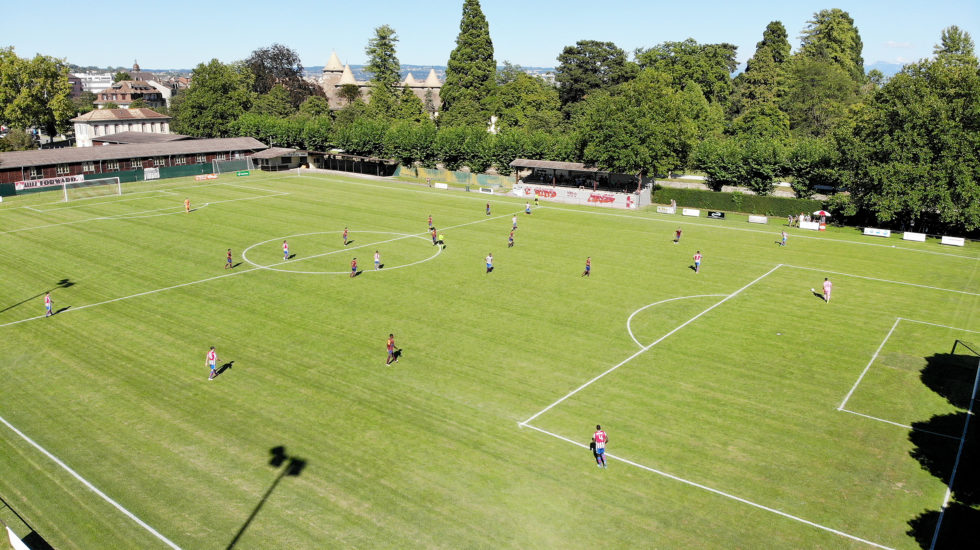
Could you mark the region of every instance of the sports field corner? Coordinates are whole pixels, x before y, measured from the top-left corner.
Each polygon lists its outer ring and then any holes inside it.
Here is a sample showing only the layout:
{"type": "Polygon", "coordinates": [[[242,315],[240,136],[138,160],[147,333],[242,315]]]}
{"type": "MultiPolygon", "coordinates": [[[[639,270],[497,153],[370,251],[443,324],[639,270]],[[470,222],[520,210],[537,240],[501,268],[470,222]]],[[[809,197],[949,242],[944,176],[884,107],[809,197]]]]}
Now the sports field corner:
{"type": "Polygon", "coordinates": [[[778,225],[760,227],[737,220],[687,220],[649,210],[627,212],[545,203],[524,215],[524,199],[425,187],[387,180],[294,172],[200,181],[178,180],[123,184],[123,194],[62,203],[42,192],[5,201],[0,208],[0,256],[4,269],[0,315],[3,397],[0,401],[0,496],[54,547],[262,548],[270,546],[554,547],[601,539],[609,547],[828,547],[955,548],[977,514],[975,401],[980,360],[967,345],[980,340],[980,250],[975,243],[954,251],[923,243],[878,244],[854,232],[808,233],[778,225]],[[609,434],[609,468],[595,468],[588,441],[597,423],[609,434]],[[398,363],[384,364],[384,341],[392,333],[402,354],[398,363]],[[205,353],[213,344],[221,373],[209,382],[205,353]],[[827,276],[834,284],[829,304],[815,290],[827,276]],[[426,220],[429,215],[445,242],[434,245],[426,220]],[[46,318],[42,298],[49,291],[57,314],[46,318]],[[705,256],[699,274],[690,267],[696,249],[705,256]],[[784,228],[792,235],[786,248],[774,243],[784,228]],[[671,242],[677,226],[685,228],[681,243],[671,242]],[[495,257],[492,274],[483,268],[486,255],[495,257]],[[515,246],[506,244],[516,214],[515,246]]]}

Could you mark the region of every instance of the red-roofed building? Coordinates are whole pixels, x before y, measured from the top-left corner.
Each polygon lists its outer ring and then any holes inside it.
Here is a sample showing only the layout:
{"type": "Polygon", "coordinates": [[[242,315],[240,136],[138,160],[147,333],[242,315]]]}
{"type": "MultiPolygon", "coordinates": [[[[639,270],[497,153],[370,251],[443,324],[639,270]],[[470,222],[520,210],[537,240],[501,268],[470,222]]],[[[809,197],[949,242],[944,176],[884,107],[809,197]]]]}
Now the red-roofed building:
{"type": "Polygon", "coordinates": [[[156,112],[148,108],[128,109],[98,109],[82,115],[71,120],[74,124],[77,147],[93,147],[93,138],[124,132],[141,132],[163,134],[170,134],[169,124],[171,117],[156,112]]]}
{"type": "Polygon", "coordinates": [[[157,83],[139,80],[123,80],[115,83],[97,93],[96,105],[100,110],[107,104],[113,104],[123,108],[129,107],[136,99],[143,99],[150,108],[166,106],[171,96],[171,89],[157,83]]]}

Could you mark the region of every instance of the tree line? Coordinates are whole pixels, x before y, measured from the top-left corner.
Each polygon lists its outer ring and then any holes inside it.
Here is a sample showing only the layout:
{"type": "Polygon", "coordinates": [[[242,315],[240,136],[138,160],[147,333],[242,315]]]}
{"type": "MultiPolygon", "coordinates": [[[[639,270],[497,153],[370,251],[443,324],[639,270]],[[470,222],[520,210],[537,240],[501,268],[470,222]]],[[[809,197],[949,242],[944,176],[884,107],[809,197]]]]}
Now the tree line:
{"type": "Polygon", "coordinates": [[[281,44],[255,50],[246,60],[229,64],[213,60],[195,67],[190,89],[174,97],[171,109],[173,131],[201,137],[253,136],[272,145],[321,150],[340,148],[354,154],[398,159],[403,164],[509,172],[509,161],[520,157],[588,163],[604,170],[646,177],[695,170],[705,173],[709,187],[743,186],[762,196],[771,193],[775,182],[786,178],[800,198],[825,193],[831,210],[861,222],[893,227],[912,225],[921,230],[976,232],[980,226],[980,72],[972,36],[953,25],[942,31],[932,57],[908,65],[888,80],[879,71],[864,72],[860,32],[848,13],[839,9],[820,10],[804,25],[795,52],[783,22],[769,22],[744,70],[736,76],[736,46],[727,43],[705,44],[689,39],[626,52],[611,42],[582,40],[565,47],[557,59],[554,84],[527,74],[517,65],[496,63],[488,23],[477,0],[464,0],[459,32],[447,66],[440,107],[431,95],[421,99],[400,84],[396,31],[388,25],[378,26],[366,46],[371,93],[364,98],[356,85],[339,90],[345,106],[332,112],[322,89],[303,78],[303,68],[296,53],[281,44]]]}

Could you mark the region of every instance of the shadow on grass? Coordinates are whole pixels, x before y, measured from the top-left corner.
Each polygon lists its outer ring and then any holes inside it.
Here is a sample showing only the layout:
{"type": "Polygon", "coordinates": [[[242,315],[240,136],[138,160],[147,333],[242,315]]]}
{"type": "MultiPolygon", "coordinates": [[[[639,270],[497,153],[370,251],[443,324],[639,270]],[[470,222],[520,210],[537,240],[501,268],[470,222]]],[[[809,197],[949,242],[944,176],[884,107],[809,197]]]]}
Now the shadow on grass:
{"type": "Polygon", "coordinates": [[[280,469],[278,474],[268,489],[258,502],[249,516],[226,548],[226,550],[231,550],[237,544],[241,537],[284,477],[289,476],[295,477],[300,475],[307,464],[306,460],[296,457],[291,457],[286,454],[285,447],[280,445],[270,449],[270,455],[269,466],[276,469],[280,469]]]}
{"type": "Polygon", "coordinates": [[[231,369],[234,363],[234,361],[229,361],[218,368],[216,372],[216,377],[220,375],[226,371],[231,369]]]}
{"type": "Polygon", "coordinates": [[[68,310],[72,306],[65,306],[52,313],[52,316],[56,315],[68,310]]]}
{"type": "Polygon", "coordinates": [[[917,460],[923,469],[951,488],[950,501],[944,510],[925,510],[907,523],[910,529],[906,532],[923,548],[976,548],[978,529],[980,522],[980,482],[980,432],[975,418],[971,418],[967,412],[980,375],[980,357],[968,355],[935,354],[926,358],[926,364],[920,372],[920,381],[961,411],[934,416],[928,420],[912,423],[913,430],[909,434],[909,439],[915,446],[910,452],[910,456],[917,460]],[[934,434],[945,434],[952,437],[941,437],[934,434]],[[964,426],[969,427],[964,435],[964,426]]]}
{"type": "Polygon", "coordinates": [[[66,278],[59,280],[55,285],[55,288],[43,291],[33,296],[24,299],[19,302],[6,307],[0,311],[2,313],[9,310],[41,297],[56,288],[68,288],[75,285],[76,283],[66,278]]]}

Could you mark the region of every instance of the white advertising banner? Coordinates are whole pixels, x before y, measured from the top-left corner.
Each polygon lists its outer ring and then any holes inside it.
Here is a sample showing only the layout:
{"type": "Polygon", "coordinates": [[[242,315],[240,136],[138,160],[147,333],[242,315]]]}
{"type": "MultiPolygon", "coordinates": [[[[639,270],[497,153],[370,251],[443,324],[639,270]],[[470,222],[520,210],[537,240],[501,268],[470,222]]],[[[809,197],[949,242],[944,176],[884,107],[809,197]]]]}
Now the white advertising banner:
{"type": "Polygon", "coordinates": [[[903,232],[903,240],[921,242],[925,242],[926,238],[926,234],[921,233],[907,232],[903,232]]]}
{"type": "Polygon", "coordinates": [[[149,168],[144,168],[144,181],[151,180],[160,179],[160,175],[159,168],[155,167],[149,168]]]}
{"type": "Polygon", "coordinates": [[[965,239],[956,237],[943,236],[941,240],[941,244],[945,245],[960,246],[960,247],[965,246],[965,239]]]}
{"type": "Polygon", "coordinates": [[[561,187],[543,186],[528,184],[519,184],[513,188],[513,193],[519,197],[528,198],[538,197],[542,199],[565,203],[608,207],[626,209],[636,209],[640,206],[636,194],[585,190],[587,189],[561,187]]]}
{"type": "Polygon", "coordinates": [[[658,206],[657,208],[657,212],[663,214],[676,214],[676,207],[666,206],[658,206]]]}
{"type": "Polygon", "coordinates": [[[819,226],[820,226],[819,222],[810,222],[803,221],[799,222],[799,229],[815,230],[819,230],[819,226]]]}
{"type": "Polygon", "coordinates": [[[448,190],[449,187],[447,183],[440,183],[438,182],[433,184],[433,188],[439,189],[448,190]]]}
{"type": "Polygon", "coordinates": [[[15,182],[15,190],[20,191],[27,189],[61,186],[65,183],[72,183],[85,181],[83,175],[74,175],[72,176],[65,176],[32,180],[28,180],[15,182]]]}
{"type": "Polygon", "coordinates": [[[758,215],[749,215],[748,220],[749,223],[753,223],[766,224],[768,223],[767,217],[758,215]]]}
{"type": "Polygon", "coordinates": [[[700,210],[698,209],[692,209],[686,208],[682,209],[682,216],[688,216],[699,217],[700,215],[700,210]]]}
{"type": "Polygon", "coordinates": [[[863,233],[864,235],[886,237],[890,237],[891,231],[886,229],[882,229],[876,228],[865,227],[863,233]]]}

